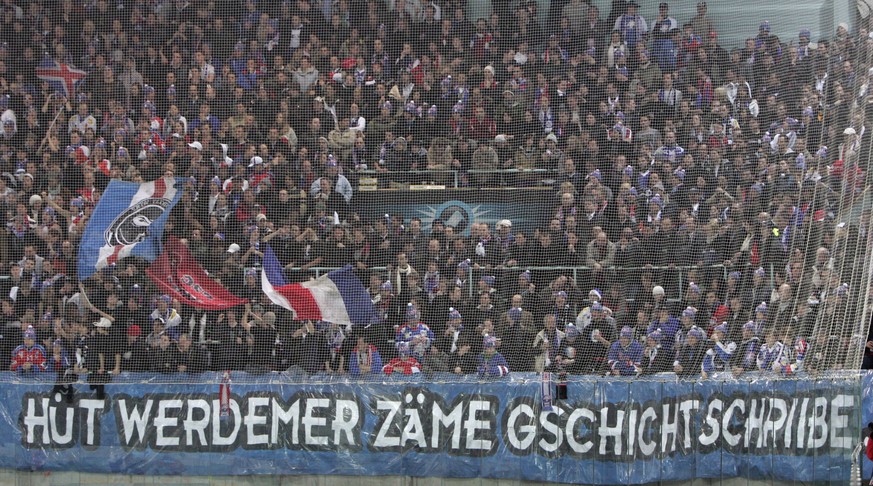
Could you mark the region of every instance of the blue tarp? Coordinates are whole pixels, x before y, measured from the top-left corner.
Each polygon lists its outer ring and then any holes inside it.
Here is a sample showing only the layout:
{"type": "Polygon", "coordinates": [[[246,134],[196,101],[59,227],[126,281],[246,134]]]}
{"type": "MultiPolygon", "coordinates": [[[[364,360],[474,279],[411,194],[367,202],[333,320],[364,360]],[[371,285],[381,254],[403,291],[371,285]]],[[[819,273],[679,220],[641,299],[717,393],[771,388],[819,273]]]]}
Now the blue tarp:
{"type": "Polygon", "coordinates": [[[518,375],[504,381],[450,383],[412,379],[383,382],[282,383],[282,375],[233,376],[231,400],[224,411],[217,394],[221,375],[203,374],[199,381],[212,384],[165,383],[178,376],[124,375],[106,387],[106,398],[99,401],[86,385],[77,385],[76,401],[68,405],[60,394],[52,396],[50,383],[24,382],[0,386],[0,467],[27,469],[169,475],[313,474],[322,475],[394,475],[467,478],[480,477],[590,484],[634,484],[658,481],[738,477],[794,481],[847,481],[850,473],[852,448],[858,443],[862,419],[869,420],[871,405],[870,379],[857,377],[814,380],[645,381],[608,379],[568,383],[568,400],[559,401],[552,411],[543,411],[537,375],[518,375]]]}

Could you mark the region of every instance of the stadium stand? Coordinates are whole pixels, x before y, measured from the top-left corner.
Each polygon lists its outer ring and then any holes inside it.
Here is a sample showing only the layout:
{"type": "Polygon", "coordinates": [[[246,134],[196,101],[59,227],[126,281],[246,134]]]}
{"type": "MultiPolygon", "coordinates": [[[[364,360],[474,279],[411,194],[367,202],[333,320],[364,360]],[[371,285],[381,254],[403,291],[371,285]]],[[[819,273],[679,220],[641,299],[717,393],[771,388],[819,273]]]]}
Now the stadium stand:
{"type": "Polygon", "coordinates": [[[760,373],[775,378],[873,366],[873,339],[868,335],[871,264],[870,129],[871,36],[864,26],[841,25],[815,39],[806,28],[785,39],[775,35],[779,17],[754,25],[741,45],[723,45],[704,1],[691,17],[674,19],[666,2],[644,19],[636,2],[612,1],[612,12],[577,0],[556,1],[543,13],[535,2],[494,1],[490,15],[468,20],[466,1],[290,1],[7,1],[3,2],[0,53],[0,208],[8,224],[0,234],[1,364],[19,375],[58,372],[57,387],[72,394],[71,381],[85,380],[98,389],[124,371],[178,374],[195,383],[201,371],[296,372],[305,375],[435,374],[501,377],[514,372],[554,371],[581,380],[587,375],[708,377],[720,373],[760,373]],[[213,282],[248,303],[214,311],[186,305],[184,287],[169,293],[147,272],[150,262],[134,256],[117,260],[80,283],[79,244],[109,181],[148,182],[164,177],[179,179],[184,191],[164,227],[164,239],[177,238],[213,282]],[[369,294],[378,316],[364,326],[298,319],[263,293],[261,278],[269,246],[290,282],[304,282],[350,263],[369,294]],[[423,216],[380,208],[422,197],[444,202],[486,194],[515,201],[536,217],[521,222],[506,214],[423,216]]]}

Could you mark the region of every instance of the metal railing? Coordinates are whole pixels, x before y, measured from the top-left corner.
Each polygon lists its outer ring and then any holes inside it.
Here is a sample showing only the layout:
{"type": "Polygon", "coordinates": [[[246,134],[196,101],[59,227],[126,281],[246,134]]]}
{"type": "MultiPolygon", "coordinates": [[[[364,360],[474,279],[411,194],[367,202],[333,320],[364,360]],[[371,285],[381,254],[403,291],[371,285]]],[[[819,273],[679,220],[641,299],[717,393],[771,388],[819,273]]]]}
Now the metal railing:
{"type": "Polygon", "coordinates": [[[378,179],[387,178],[389,182],[399,182],[391,180],[393,176],[401,175],[407,184],[409,180],[420,181],[421,184],[443,182],[447,179],[451,179],[451,188],[461,188],[461,178],[462,174],[477,176],[495,175],[499,180],[497,187],[512,186],[512,177],[528,181],[533,175],[541,178],[537,185],[548,185],[552,183],[545,183],[548,179],[552,179],[559,175],[559,171],[550,169],[522,169],[513,168],[509,169],[495,169],[491,170],[475,169],[467,170],[445,169],[430,169],[403,171],[382,171],[371,169],[356,171],[353,176],[358,179],[358,190],[361,190],[360,178],[374,178],[378,179]]]}

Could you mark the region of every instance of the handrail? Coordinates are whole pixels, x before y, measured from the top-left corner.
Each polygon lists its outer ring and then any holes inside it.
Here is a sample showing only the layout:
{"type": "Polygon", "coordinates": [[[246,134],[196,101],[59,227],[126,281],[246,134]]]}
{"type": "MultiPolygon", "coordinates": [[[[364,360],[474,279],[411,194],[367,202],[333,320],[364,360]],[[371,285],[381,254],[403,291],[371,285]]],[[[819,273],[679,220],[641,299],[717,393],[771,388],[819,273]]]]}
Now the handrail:
{"type": "MultiPolygon", "coordinates": [[[[593,270],[593,267],[583,266],[519,266],[509,267],[502,266],[487,270],[467,270],[469,286],[467,295],[474,296],[474,286],[472,277],[474,272],[482,274],[504,272],[516,272],[531,271],[535,272],[564,271],[571,271],[574,282],[578,280],[578,272],[593,270]]],[[[683,278],[686,273],[691,270],[707,268],[708,269],[721,268],[726,276],[727,268],[722,264],[700,266],[696,265],[681,266],[677,265],[670,265],[654,266],[650,265],[640,266],[615,266],[607,267],[608,270],[621,272],[642,271],[655,271],[674,270],[679,272],[679,300],[684,297],[684,289],[683,278]]],[[[340,267],[311,267],[306,270],[300,267],[294,267],[288,270],[314,272],[317,279],[321,274],[342,268],[340,267]]],[[[368,271],[387,271],[387,267],[368,267],[368,271]]],[[[771,265],[770,271],[772,275],[773,270],[771,265]]]]}
{"type": "Polygon", "coordinates": [[[467,170],[449,169],[415,169],[407,171],[398,171],[369,169],[359,170],[354,173],[360,176],[376,176],[384,174],[411,174],[415,175],[430,174],[451,174],[453,178],[453,188],[459,188],[459,174],[463,173],[468,174],[494,174],[498,175],[505,174],[558,174],[560,170],[554,169],[532,168],[534,169],[509,168],[507,169],[471,169],[467,170]]]}

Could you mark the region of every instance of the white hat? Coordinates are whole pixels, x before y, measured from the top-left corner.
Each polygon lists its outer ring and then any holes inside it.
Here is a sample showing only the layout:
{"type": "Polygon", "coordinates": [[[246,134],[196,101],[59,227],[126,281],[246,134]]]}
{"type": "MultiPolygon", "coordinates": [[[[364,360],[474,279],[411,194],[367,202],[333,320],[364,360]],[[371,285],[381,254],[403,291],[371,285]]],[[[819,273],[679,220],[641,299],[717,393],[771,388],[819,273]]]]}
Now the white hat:
{"type": "Polygon", "coordinates": [[[557,136],[553,133],[549,133],[546,138],[547,141],[551,141],[557,143],[558,141],[557,136]]]}
{"type": "Polygon", "coordinates": [[[483,69],[483,71],[488,72],[490,72],[492,75],[495,74],[495,69],[493,66],[489,65],[483,69]]]}
{"type": "Polygon", "coordinates": [[[249,167],[254,167],[254,166],[263,164],[263,159],[259,156],[255,156],[250,159],[250,162],[249,167]]]}
{"type": "Polygon", "coordinates": [[[194,142],[188,144],[188,147],[192,148],[198,151],[202,151],[204,149],[203,148],[202,144],[198,141],[194,141],[194,142]]]}
{"type": "Polygon", "coordinates": [[[854,135],[856,134],[856,130],[854,128],[850,127],[849,127],[845,129],[843,133],[845,135],[854,135]]]}
{"type": "Polygon", "coordinates": [[[499,134],[494,138],[495,142],[499,142],[504,143],[502,142],[507,142],[507,136],[504,134],[499,134]]]}
{"type": "Polygon", "coordinates": [[[652,295],[655,296],[661,295],[665,295],[665,291],[663,287],[658,285],[659,286],[654,286],[652,290],[652,295]]]}
{"type": "Polygon", "coordinates": [[[256,220],[258,221],[263,220],[267,220],[266,214],[260,213],[258,215],[257,213],[256,220]]]}
{"type": "Polygon", "coordinates": [[[510,220],[506,219],[502,219],[502,220],[497,221],[496,226],[499,227],[506,227],[510,228],[512,227],[512,223],[510,220]]]}
{"type": "Polygon", "coordinates": [[[344,77],[342,72],[337,72],[333,74],[332,79],[335,82],[340,83],[342,82],[344,77]]]}
{"type": "Polygon", "coordinates": [[[42,199],[40,195],[35,194],[31,196],[29,200],[29,204],[32,206],[36,204],[37,203],[42,202],[42,199]]]}
{"type": "Polygon", "coordinates": [[[98,321],[94,322],[93,326],[97,327],[102,328],[109,328],[112,326],[112,322],[108,319],[104,317],[103,317],[98,321]]]}
{"type": "Polygon", "coordinates": [[[228,247],[227,252],[233,254],[238,252],[242,249],[240,247],[237,243],[233,243],[228,247]]]}

